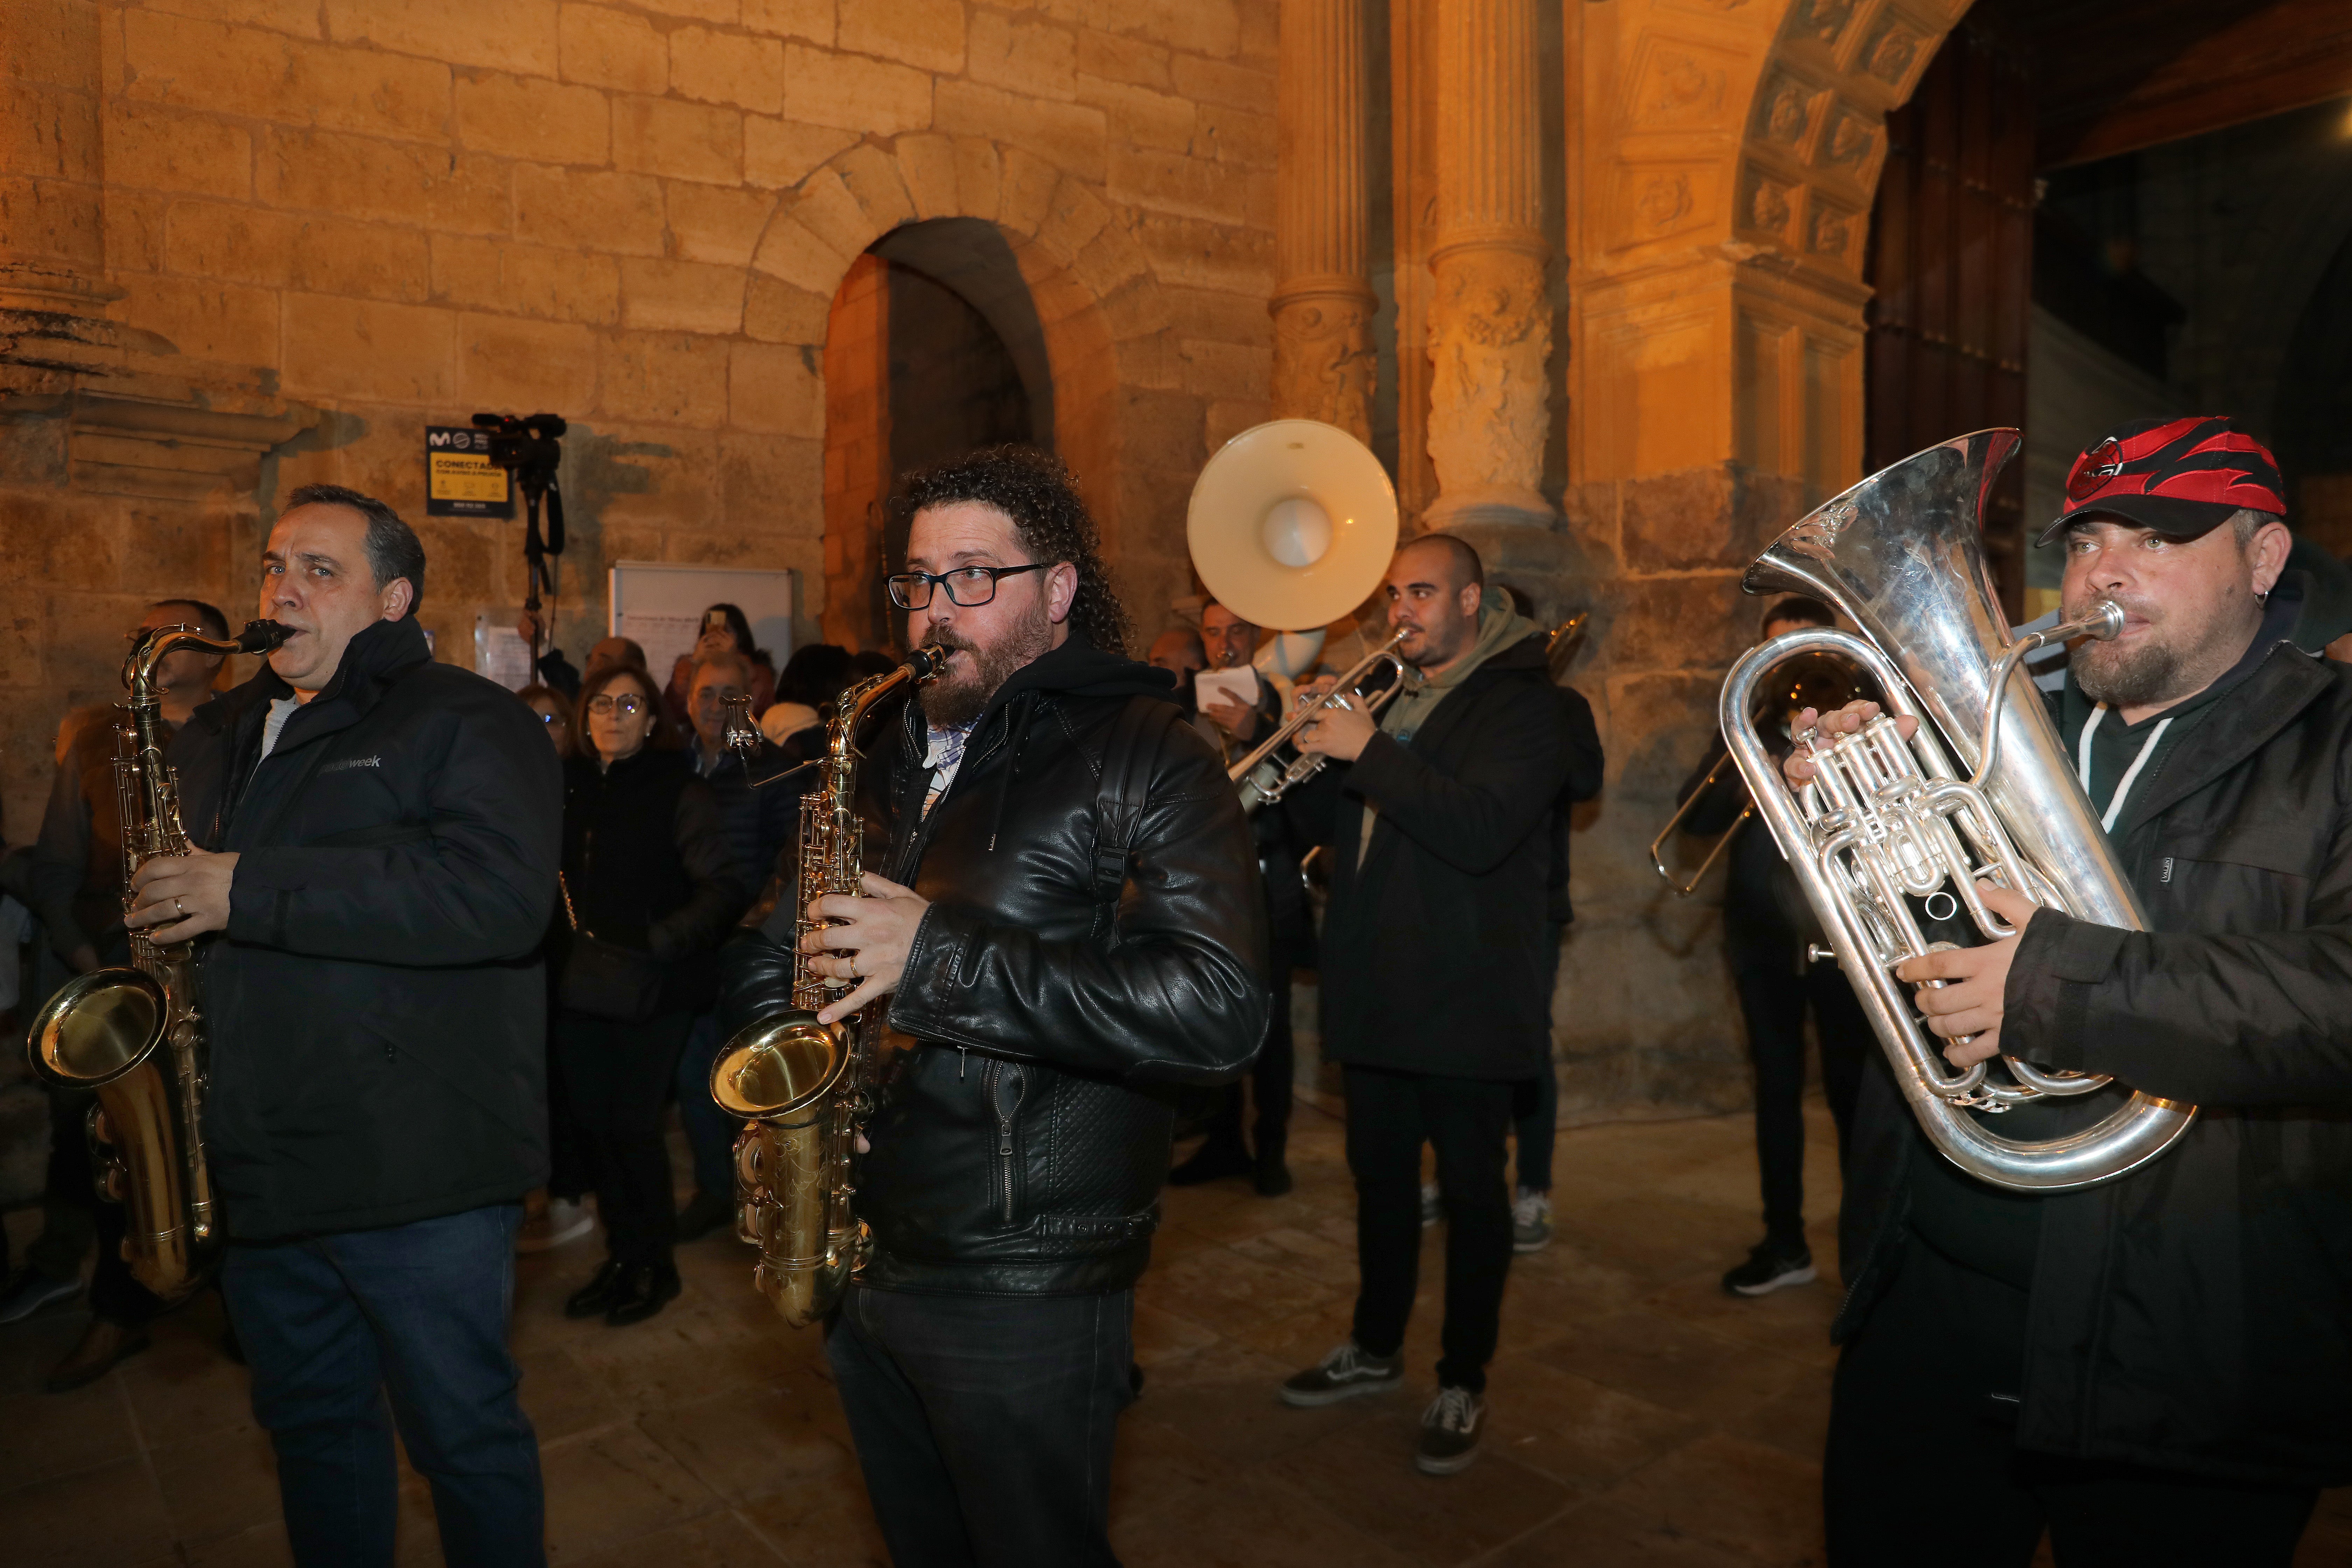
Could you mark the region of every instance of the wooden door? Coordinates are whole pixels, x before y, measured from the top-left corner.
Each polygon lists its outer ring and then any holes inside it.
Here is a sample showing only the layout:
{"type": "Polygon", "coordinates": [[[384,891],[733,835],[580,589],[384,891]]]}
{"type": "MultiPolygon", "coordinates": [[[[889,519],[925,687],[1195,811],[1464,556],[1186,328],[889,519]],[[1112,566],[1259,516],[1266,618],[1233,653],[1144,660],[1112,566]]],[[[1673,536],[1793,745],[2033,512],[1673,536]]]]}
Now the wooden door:
{"type": "MultiPolygon", "coordinates": [[[[2023,426],[2031,289],[2035,137],[2029,55],[2021,44],[1973,14],[1949,35],[1908,103],[1887,117],[1889,144],[1874,216],[1866,276],[1875,292],[1867,310],[1865,469],[1872,472],[1953,436],[1990,426],[2023,426]]],[[[2018,619],[2023,598],[2022,459],[2013,460],[1985,510],[1986,541],[2008,614],[2018,619]]]]}

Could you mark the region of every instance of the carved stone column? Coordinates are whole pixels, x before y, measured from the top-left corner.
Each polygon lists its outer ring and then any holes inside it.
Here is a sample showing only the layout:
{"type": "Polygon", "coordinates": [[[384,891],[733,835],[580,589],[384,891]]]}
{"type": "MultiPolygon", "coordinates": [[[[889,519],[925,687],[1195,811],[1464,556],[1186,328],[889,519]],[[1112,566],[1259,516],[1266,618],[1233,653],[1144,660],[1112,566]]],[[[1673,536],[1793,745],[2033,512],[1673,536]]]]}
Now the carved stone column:
{"type": "Polygon", "coordinates": [[[1276,283],[1270,307],[1275,319],[1274,411],[1277,416],[1321,419],[1368,441],[1375,365],[1369,327],[1378,301],[1367,280],[1369,237],[1365,157],[1365,40],[1362,0],[1281,0],[1277,99],[1276,283]]]}
{"type": "Polygon", "coordinates": [[[10,0],[0,7],[0,391],[35,390],[102,360],[112,338],[100,318],[104,304],[121,292],[105,282],[98,7],[89,0],[10,0]]]}
{"type": "Polygon", "coordinates": [[[1549,414],[1547,364],[1551,339],[1543,274],[1548,249],[1541,229],[1538,0],[1438,0],[1438,225],[1430,263],[1435,284],[1428,335],[1433,371],[1427,441],[1441,493],[1425,516],[1433,530],[1475,523],[1547,523],[1553,514],[1539,490],[1549,414]]]}

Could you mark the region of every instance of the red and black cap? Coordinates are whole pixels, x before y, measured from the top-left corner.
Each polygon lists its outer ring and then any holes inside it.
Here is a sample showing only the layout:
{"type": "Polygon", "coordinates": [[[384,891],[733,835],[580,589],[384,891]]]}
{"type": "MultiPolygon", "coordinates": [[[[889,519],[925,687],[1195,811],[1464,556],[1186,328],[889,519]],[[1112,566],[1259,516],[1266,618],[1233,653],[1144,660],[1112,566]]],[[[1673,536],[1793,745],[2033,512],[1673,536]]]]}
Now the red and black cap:
{"type": "Polygon", "coordinates": [[[2236,429],[2228,416],[2189,416],[2174,419],[2137,421],[2116,427],[2078,457],[2068,476],[2064,509],[2038,536],[2037,546],[2060,539],[2073,521],[2094,514],[2114,516],[2169,536],[2190,540],[2202,535],[2244,508],[2284,516],[2283,485],[2274,458],[2258,440],[2236,429]]]}

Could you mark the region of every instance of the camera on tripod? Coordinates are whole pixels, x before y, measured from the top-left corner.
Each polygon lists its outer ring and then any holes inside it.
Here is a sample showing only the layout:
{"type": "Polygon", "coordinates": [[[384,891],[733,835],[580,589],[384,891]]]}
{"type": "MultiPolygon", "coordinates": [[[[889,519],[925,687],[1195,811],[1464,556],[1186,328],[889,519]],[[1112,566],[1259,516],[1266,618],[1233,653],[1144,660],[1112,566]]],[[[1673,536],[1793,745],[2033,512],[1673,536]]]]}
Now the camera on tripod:
{"type": "Polygon", "coordinates": [[[526,523],[525,552],[528,576],[525,609],[530,619],[532,665],[537,668],[541,638],[547,631],[540,617],[542,590],[552,596],[555,584],[545,557],[561,554],[564,547],[563,520],[558,474],[566,420],[548,412],[526,416],[477,413],[470,423],[489,434],[488,461],[509,471],[524,498],[526,523]],[[541,531],[541,500],[545,500],[546,533],[541,531]]]}

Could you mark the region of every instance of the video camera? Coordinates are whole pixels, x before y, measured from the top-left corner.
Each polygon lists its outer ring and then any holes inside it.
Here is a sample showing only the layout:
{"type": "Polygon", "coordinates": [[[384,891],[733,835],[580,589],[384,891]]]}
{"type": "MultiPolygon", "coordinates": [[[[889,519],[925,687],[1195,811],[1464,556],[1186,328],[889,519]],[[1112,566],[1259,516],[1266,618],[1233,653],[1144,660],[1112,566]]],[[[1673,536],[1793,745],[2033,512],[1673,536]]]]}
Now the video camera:
{"type": "Polygon", "coordinates": [[[526,531],[525,548],[528,575],[525,606],[534,624],[532,659],[536,668],[539,636],[547,629],[539,623],[541,588],[551,596],[555,584],[545,557],[562,553],[565,542],[558,474],[567,422],[560,416],[541,412],[526,417],[478,412],[470,423],[490,434],[488,461],[509,471],[525,500],[526,531]],[[541,500],[545,500],[546,534],[541,532],[541,500]]]}

